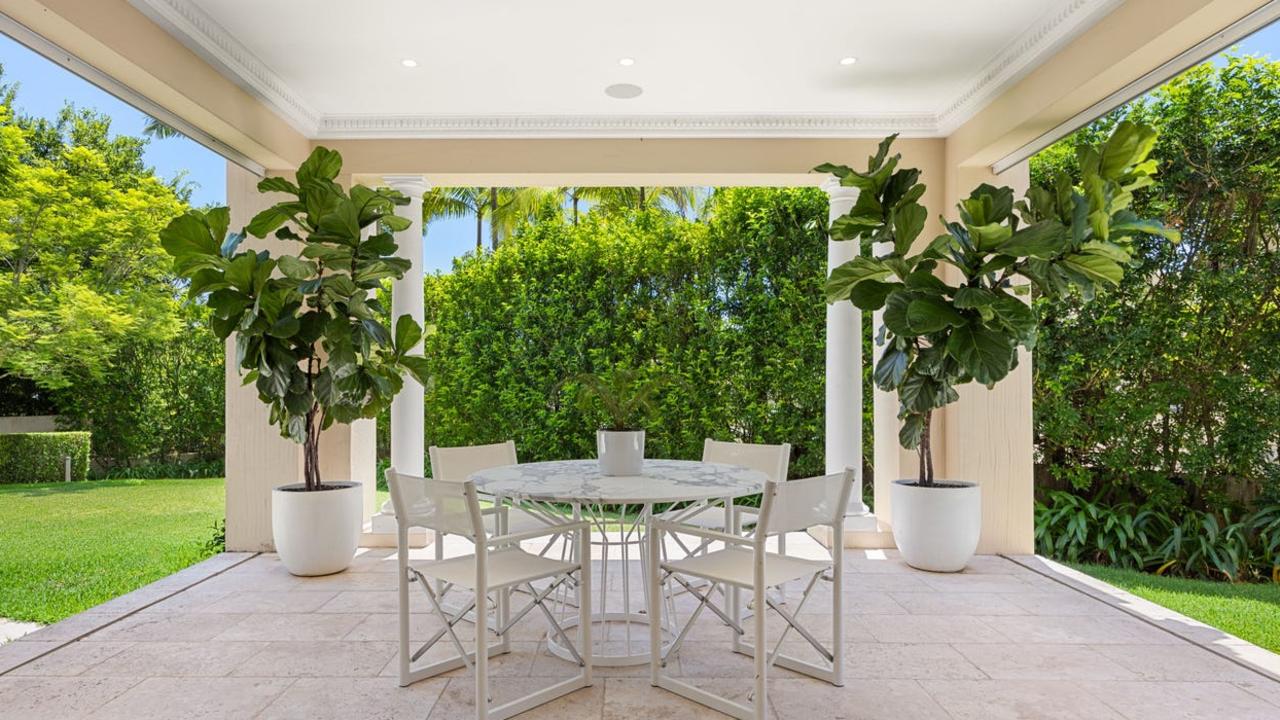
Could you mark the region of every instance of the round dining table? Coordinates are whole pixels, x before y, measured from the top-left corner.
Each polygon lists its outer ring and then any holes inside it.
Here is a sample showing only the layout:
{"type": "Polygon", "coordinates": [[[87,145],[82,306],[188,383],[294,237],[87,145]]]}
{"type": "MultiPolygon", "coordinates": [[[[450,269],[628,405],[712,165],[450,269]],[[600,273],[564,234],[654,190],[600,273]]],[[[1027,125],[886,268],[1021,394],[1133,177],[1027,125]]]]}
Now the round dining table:
{"type": "MultiPolygon", "coordinates": [[[[761,492],[767,480],[766,473],[740,466],[687,460],[645,459],[639,476],[603,476],[597,459],[538,462],[495,467],[476,472],[470,477],[477,490],[501,501],[513,502],[550,525],[567,521],[566,511],[592,525],[592,545],[600,549],[598,570],[594,570],[593,645],[593,663],[604,666],[636,665],[649,662],[648,628],[633,629],[633,625],[648,626],[644,593],[649,579],[647,560],[648,523],[656,505],[680,504],[670,512],[676,520],[702,510],[711,503],[723,503],[727,528],[732,499],[761,492]],[[620,580],[611,587],[609,563],[614,552],[618,552],[620,580]],[[633,581],[631,570],[633,552],[638,561],[639,577],[633,581]]],[[[557,656],[571,661],[572,653],[548,633],[548,649],[557,656]]],[[[566,628],[575,622],[566,614],[566,628]]]]}

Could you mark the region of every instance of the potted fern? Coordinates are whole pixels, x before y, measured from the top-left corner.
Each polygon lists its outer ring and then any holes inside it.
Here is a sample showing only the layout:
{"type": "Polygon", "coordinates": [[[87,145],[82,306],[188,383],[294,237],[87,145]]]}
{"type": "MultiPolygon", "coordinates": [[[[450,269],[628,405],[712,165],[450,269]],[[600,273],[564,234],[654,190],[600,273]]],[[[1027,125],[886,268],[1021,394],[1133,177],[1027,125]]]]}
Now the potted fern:
{"type": "Polygon", "coordinates": [[[575,398],[581,411],[586,415],[602,410],[607,422],[597,430],[597,445],[599,465],[602,474],[608,476],[632,476],[641,474],[645,447],[645,431],[641,425],[654,413],[656,396],[662,380],[627,365],[616,365],[602,373],[584,373],[571,378],[578,388],[575,398]]]}
{"type": "Polygon", "coordinates": [[[294,181],[273,176],[258,183],[258,191],[290,196],[256,215],[244,230],[228,233],[230,215],[227,207],[191,211],[175,219],[159,234],[164,249],[174,257],[175,272],[187,281],[190,298],[207,296],[212,331],[222,340],[235,335],[235,361],[247,384],[253,383],[261,401],[270,407],[269,420],[286,437],[303,446],[303,483],[283,483],[272,492],[272,528],[275,547],[286,567],[296,575],[322,575],[344,570],[356,553],[360,530],[361,486],[347,478],[321,478],[319,458],[320,433],[334,424],[375,417],[400,390],[404,371],[425,382],[426,366],[421,355],[410,355],[422,338],[422,328],[407,315],[396,319],[393,332],[375,295],[383,280],[401,278],[411,267],[409,260],[395,256],[394,232],[408,228],[411,221],[394,215],[394,209],[410,200],[395,190],[357,185],[347,191],[335,182],[343,164],[340,154],[320,146],[298,168],[294,181]],[[297,253],[240,250],[245,233],[261,238],[272,235],[297,253]]]}
{"type": "Polygon", "coordinates": [[[981,525],[980,487],[974,482],[935,479],[929,426],[934,412],[958,399],[957,387],[974,381],[991,388],[1016,368],[1019,347],[1029,350],[1035,346],[1040,321],[1025,297],[1029,291],[1047,299],[1075,292],[1090,300],[1098,291],[1118,285],[1131,261],[1134,237],[1151,233],[1177,242],[1179,234],[1155,220],[1138,218],[1130,209],[1134,192],[1153,183],[1157,164],[1147,158],[1158,136],[1153,128],[1124,121],[1103,144],[1079,150],[1080,184],[1064,173],[1055,177],[1052,187],[1034,187],[1016,204],[1011,188],[982,184],[959,204],[958,222],[945,222],[946,232],[919,248],[916,241],[925,227],[928,212],[918,201],[925,191],[918,169],[898,167],[900,155],[888,156],[895,135],[884,140],[864,173],[831,163],[816,168],[861,191],[853,208],[830,225],[832,239],[871,243],[877,255],[864,254],[832,270],[826,288],[829,303],[849,301],[864,311],[883,311],[883,322],[875,341],[884,349],[872,375],[878,388],[898,394],[901,446],[917,451],[919,467],[916,479],[898,480],[891,486],[892,532],[905,562],[920,569],[949,572],[961,570],[978,547],[981,525]]]}

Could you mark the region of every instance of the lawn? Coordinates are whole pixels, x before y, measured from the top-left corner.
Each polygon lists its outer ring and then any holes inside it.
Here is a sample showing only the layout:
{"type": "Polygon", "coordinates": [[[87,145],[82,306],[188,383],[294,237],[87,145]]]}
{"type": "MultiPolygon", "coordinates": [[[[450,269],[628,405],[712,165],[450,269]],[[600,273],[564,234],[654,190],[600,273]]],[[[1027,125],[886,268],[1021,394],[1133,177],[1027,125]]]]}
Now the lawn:
{"type": "Polygon", "coordinates": [[[1274,652],[1280,653],[1280,586],[1274,583],[1258,584],[1238,584],[1157,576],[1141,572],[1094,565],[1073,565],[1076,569],[1123,589],[1133,594],[1230,633],[1274,652]]]}
{"type": "Polygon", "coordinates": [[[224,513],[224,480],[202,479],[119,480],[0,486],[0,617],[44,623],[52,623],[161,578],[211,555],[204,545],[213,535],[212,526],[224,513]]]}

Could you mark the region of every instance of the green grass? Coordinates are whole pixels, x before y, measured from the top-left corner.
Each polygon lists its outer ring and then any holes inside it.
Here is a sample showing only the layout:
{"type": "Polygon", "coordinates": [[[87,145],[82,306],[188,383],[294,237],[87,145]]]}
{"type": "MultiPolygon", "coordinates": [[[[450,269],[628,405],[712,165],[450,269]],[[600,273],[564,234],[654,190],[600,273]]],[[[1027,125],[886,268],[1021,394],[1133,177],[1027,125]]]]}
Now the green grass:
{"type": "Polygon", "coordinates": [[[204,544],[213,536],[212,524],[224,515],[224,480],[206,479],[119,480],[0,486],[0,617],[44,623],[52,623],[161,578],[209,556],[204,544]]]}
{"type": "Polygon", "coordinates": [[[1094,577],[1121,588],[1133,594],[1232,634],[1272,651],[1280,653],[1280,585],[1274,583],[1256,584],[1233,584],[1224,582],[1165,577],[1135,571],[1102,566],[1081,564],[1072,566],[1094,577]]]}

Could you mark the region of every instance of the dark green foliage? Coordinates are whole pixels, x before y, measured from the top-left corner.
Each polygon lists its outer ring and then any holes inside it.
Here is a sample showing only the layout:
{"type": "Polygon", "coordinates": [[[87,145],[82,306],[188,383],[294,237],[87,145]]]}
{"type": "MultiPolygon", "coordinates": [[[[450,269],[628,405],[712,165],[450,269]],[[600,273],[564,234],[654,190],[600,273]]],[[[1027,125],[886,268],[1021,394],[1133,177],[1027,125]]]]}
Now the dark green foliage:
{"type": "Polygon", "coordinates": [[[212,524],[210,536],[209,540],[205,542],[204,549],[207,554],[217,554],[225,551],[226,547],[226,522],[225,518],[221,518],[212,524]]]}
{"type": "Polygon", "coordinates": [[[1017,296],[1030,289],[1042,297],[1078,296],[1091,300],[1098,290],[1119,284],[1138,237],[1155,235],[1177,241],[1178,233],[1153,220],[1141,218],[1130,209],[1133,193],[1152,184],[1156,165],[1147,159],[1157,135],[1148,125],[1120,122],[1105,142],[1078,147],[1079,183],[1066,172],[1057,174],[1049,187],[1035,186],[1015,204],[1012,189],[981,184],[959,203],[959,222],[945,222],[947,232],[926,243],[917,243],[928,215],[918,200],[925,192],[918,169],[897,167],[901,156],[888,154],[896,135],[883,140],[864,173],[830,163],[814,169],[837,176],[842,185],[859,189],[858,199],[848,213],[830,223],[831,238],[889,248],[878,256],[863,254],[833,270],[825,286],[828,302],[848,300],[867,313],[883,310],[884,329],[876,341],[885,347],[873,377],[881,389],[898,393],[901,446],[918,450],[920,484],[934,482],[929,428],[932,412],[959,399],[957,387],[974,381],[992,387],[1016,367],[1019,348],[1034,348],[1039,321],[1034,311],[1017,296]]]}
{"type": "Polygon", "coordinates": [[[1251,514],[1233,514],[1229,509],[1217,513],[1189,510],[1169,514],[1151,502],[1140,506],[1132,503],[1109,505],[1093,502],[1065,491],[1049,492],[1048,502],[1036,504],[1036,544],[1039,554],[1071,562],[1099,563],[1171,575],[1234,581],[1263,580],[1280,581],[1280,505],[1266,506],[1251,514]]]}
{"type": "Polygon", "coordinates": [[[817,190],[751,189],[718,190],[709,222],[689,222],[657,212],[591,212],[575,225],[553,216],[523,228],[491,254],[459,258],[451,275],[426,278],[427,322],[436,326],[425,347],[432,380],[427,392],[427,444],[456,445],[515,439],[525,461],[595,456],[594,430],[606,420],[600,408],[584,412],[563,379],[585,372],[602,372],[622,362],[662,373],[664,379],[647,432],[647,453],[654,457],[698,458],[704,437],[793,443],[791,474],[798,477],[822,472],[823,352],[826,195],[817,190]]]}
{"type": "Polygon", "coordinates": [[[1036,303],[1046,323],[1035,354],[1035,407],[1038,457],[1045,485],[1076,490],[1112,503],[1154,501],[1165,510],[1187,506],[1205,512],[1280,502],[1280,467],[1275,450],[1280,439],[1280,196],[1280,63],[1236,56],[1223,65],[1207,64],[1197,67],[1148,96],[1044,151],[1032,161],[1033,180],[1060,171],[1078,175],[1076,147],[1098,142],[1123,117],[1151,125],[1161,132],[1150,157],[1160,164],[1160,182],[1136,194],[1133,210],[1143,215],[1160,216],[1182,228],[1182,243],[1177,246],[1138,236],[1133,255],[1136,265],[1115,290],[1087,305],[1071,295],[1036,303]]]}
{"type": "Polygon", "coordinates": [[[154,462],[131,466],[121,466],[90,473],[93,479],[175,479],[222,478],[225,474],[225,464],[223,458],[220,456],[215,459],[154,462]]]}
{"type": "Polygon", "coordinates": [[[0,484],[59,482],[65,480],[65,457],[71,457],[71,481],[87,479],[91,441],[90,432],[44,432],[33,433],[0,434],[0,484]]]}
{"type": "Polygon", "coordinates": [[[69,390],[56,392],[61,428],[91,430],[94,437],[94,476],[171,478],[192,476],[173,466],[177,458],[188,458],[187,462],[221,465],[223,449],[225,380],[224,373],[224,346],[207,327],[207,309],[198,303],[184,307],[182,333],[162,341],[143,340],[123,348],[112,360],[111,377],[101,380],[85,379],[69,390]]]}

